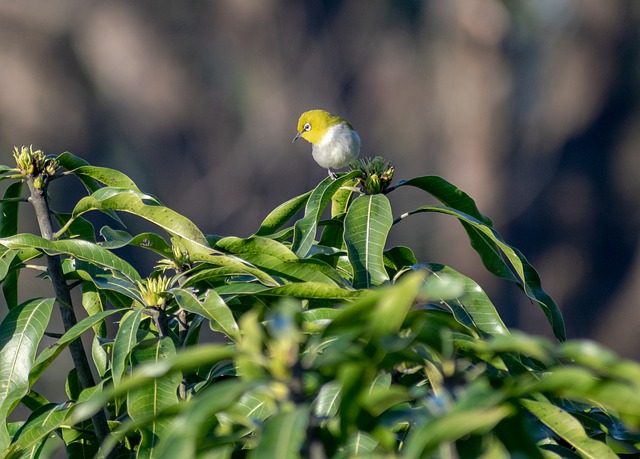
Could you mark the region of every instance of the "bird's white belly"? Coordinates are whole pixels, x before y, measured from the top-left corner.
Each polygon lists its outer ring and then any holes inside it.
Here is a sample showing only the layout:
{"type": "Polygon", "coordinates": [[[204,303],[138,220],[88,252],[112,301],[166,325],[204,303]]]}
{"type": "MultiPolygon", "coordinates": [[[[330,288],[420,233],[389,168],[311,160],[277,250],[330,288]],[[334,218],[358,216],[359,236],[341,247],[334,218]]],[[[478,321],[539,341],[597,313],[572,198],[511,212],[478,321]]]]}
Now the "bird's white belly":
{"type": "Polygon", "coordinates": [[[321,143],[313,145],[312,152],[314,160],[321,166],[327,168],[338,169],[346,166],[358,156],[360,148],[360,139],[357,133],[346,125],[340,124],[330,128],[321,143]]]}

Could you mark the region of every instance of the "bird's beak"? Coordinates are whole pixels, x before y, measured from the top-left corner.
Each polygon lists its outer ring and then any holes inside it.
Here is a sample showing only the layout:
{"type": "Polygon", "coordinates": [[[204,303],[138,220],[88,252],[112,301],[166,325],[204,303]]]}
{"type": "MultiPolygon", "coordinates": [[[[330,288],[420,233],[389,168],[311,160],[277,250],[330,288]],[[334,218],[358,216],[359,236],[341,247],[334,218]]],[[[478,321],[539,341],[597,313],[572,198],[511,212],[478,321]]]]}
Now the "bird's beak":
{"type": "Polygon", "coordinates": [[[292,143],[296,141],[297,139],[301,137],[302,133],[303,132],[298,132],[294,138],[293,137],[292,143]]]}

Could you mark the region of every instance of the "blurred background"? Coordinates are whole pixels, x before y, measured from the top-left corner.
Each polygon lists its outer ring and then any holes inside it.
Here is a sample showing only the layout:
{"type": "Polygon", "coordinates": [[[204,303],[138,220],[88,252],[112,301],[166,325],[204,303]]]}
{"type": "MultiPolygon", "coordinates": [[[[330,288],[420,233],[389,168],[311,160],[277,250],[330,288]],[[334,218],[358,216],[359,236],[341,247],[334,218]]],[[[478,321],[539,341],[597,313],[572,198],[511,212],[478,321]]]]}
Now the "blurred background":
{"type": "MultiPolygon", "coordinates": [[[[350,1],[286,0],[172,1],[0,0],[0,153],[3,164],[12,164],[12,146],[27,144],[54,155],[68,150],[95,165],[118,169],[210,234],[250,236],[273,207],[316,186],[327,173],[313,162],[307,142],[291,143],[300,112],[319,107],[347,118],[362,136],[364,156],[383,155],[396,165],[396,179],[439,174],[470,194],[506,240],[521,250],[539,271],[544,287],[562,308],[570,338],[594,338],[626,357],[640,358],[640,259],[637,251],[640,221],[640,28],[640,2],[619,0],[410,0],[350,1]]],[[[393,227],[389,243],[412,246],[420,260],[445,263],[478,281],[494,300],[508,326],[547,336],[552,334],[543,314],[514,287],[487,274],[457,221],[446,216],[421,214],[393,227]]],[[[424,194],[402,189],[389,195],[396,215],[428,202],[424,194]]],[[[79,189],[57,180],[52,186],[56,210],[70,210],[79,189]]],[[[25,278],[25,298],[45,282],[25,278]]],[[[33,222],[25,215],[23,231],[34,231],[33,222]]]]}

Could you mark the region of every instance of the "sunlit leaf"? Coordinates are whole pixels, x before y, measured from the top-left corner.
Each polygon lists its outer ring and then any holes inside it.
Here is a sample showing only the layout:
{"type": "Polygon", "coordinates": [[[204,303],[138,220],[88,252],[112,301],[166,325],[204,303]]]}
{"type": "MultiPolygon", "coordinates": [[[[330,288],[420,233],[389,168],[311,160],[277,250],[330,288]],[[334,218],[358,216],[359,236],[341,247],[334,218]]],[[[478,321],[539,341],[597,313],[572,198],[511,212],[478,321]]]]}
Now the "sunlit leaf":
{"type": "Polygon", "coordinates": [[[339,189],[343,185],[350,182],[355,178],[361,175],[361,171],[352,171],[335,179],[328,177],[321,182],[312,192],[308,199],[305,209],[305,216],[294,224],[294,232],[292,250],[295,254],[301,258],[305,258],[312,246],[316,235],[317,225],[324,210],[330,202],[332,197],[339,189]]]}
{"type": "Polygon", "coordinates": [[[53,298],[46,299],[34,299],[26,302],[12,309],[0,324],[0,421],[0,452],[8,446],[10,440],[6,424],[7,417],[19,401],[29,391],[29,374],[33,366],[38,345],[48,325],[54,302],[53,298]]]}
{"type": "Polygon", "coordinates": [[[580,422],[568,413],[557,406],[550,403],[522,399],[520,402],[524,407],[561,438],[575,448],[581,457],[592,459],[615,459],[618,457],[605,443],[589,438],[580,422]]]}
{"type": "Polygon", "coordinates": [[[379,285],[389,279],[384,266],[383,252],[387,236],[393,222],[390,203],[384,195],[379,194],[358,197],[350,206],[346,216],[344,225],[345,229],[344,238],[348,253],[349,259],[353,267],[354,273],[353,288],[369,288],[374,285],[379,285]]]}

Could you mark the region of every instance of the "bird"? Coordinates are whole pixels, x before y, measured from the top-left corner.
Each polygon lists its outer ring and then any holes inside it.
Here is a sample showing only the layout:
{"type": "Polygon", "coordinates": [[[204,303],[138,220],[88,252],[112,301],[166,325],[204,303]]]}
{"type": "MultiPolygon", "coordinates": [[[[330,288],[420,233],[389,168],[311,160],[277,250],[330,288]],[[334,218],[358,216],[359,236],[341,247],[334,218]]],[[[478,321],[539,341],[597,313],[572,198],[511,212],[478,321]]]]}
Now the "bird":
{"type": "Polygon", "coordinates": [[[293,138],[292,143],[301,137],[312,144],[312,156],[317,163],[328,170],[329,176],[335,180],[338,176],[330,169],[339,169],[345,167],[357,158],[360,151],[361,139],[349,122],[342,118],[320,109],[312,109],[301,114],[297,126],[297,135],[293,138]]]}

